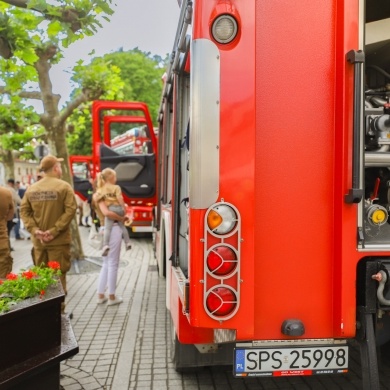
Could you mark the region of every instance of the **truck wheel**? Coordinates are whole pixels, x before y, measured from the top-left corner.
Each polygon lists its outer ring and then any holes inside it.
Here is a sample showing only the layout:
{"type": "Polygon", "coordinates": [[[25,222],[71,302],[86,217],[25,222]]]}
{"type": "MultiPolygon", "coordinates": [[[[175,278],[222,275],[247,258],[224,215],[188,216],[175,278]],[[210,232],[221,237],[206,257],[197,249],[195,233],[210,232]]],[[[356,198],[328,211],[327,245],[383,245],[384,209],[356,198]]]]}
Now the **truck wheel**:
{"type": "Polygon", "coordinates": [[[170,313],[167,314],[170,316],[170,327],[171,333],[170,341],[170,357],[173,364],[175,370],[180,373],[190,373],[197,372],[203,369],[205,367],[193,366],[196,364],[198,352],[193,345],[185,344],[180,343],[177,336],[174,324],[170,315],[170,313]]]}

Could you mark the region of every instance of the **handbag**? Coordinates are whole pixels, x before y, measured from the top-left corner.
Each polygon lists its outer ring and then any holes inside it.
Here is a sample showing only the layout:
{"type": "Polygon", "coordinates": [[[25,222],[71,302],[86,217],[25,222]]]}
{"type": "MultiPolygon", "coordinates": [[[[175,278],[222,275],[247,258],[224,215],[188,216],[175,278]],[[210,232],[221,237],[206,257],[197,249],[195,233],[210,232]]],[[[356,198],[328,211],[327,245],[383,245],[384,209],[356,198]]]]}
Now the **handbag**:
{"type": "Polygon", "coordinates": [[[89,235],[87,241],[89,245],[95,249],[99,250],[102,249],[103,245],[103,232],[100,232],[94,223],[93,223],[90,229],[89,235]]]}

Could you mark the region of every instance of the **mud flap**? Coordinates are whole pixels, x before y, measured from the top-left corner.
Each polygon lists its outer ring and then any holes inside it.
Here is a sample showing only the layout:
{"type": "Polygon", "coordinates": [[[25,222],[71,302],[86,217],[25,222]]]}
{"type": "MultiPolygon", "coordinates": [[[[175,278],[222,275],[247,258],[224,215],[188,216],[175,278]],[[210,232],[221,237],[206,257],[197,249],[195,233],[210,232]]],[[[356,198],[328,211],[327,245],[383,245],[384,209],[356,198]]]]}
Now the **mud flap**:
{"type": "Polygon", "coordinates": [[[380,386],[377,354],[374,324],[375,314],[369,313],[360,305],[357,312],[357,320],[359,325],[357,335],[357,340],[360,346],[360,351],[362,371],[363,387],[366,390],[380,390],[380,386]]]}

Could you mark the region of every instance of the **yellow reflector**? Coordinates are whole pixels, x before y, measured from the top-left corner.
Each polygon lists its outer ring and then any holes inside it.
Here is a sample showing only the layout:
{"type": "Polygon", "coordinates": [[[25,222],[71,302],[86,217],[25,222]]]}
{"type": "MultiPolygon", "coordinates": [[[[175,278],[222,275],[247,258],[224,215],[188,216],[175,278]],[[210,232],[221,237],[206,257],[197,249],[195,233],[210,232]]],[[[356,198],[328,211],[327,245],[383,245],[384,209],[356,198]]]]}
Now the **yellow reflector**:
{"type": "Polygon", "coordinates": [[[378,224],[380,224],[384,222],[386,218],[386,215],[384,211],[380,209],[376,210],[375,210],[372,215],[372,219],[373,223],[378,224]]]}
{"type": "Polygon", "coordinates": [[[210,211],[207,217],[207,223],[210,230],[213,230],[221,224],[223,220],[221,216],[214,210],[210,210],[210,211]]]}

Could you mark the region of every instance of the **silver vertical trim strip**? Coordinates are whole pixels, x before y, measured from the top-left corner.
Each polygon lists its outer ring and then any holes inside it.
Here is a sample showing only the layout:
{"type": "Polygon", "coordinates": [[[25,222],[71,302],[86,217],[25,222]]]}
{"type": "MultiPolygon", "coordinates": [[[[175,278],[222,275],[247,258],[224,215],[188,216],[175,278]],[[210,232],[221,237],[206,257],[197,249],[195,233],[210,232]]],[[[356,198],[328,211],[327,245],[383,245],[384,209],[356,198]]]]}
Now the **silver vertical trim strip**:
{"type": "Polygon", "coordinates": [[[190,207],[196,209],[204,209],[215,203],[219,195],[219,148],[220,126],[220,57],[218,47],[212,42],[205,39],[200,39],[192,41],[191,54],[191,81],[190,112],[190,135],[189,168],[189,197],[190,207]]]}
{"type": "MultiPolygon", "coordinates": [[[[365,18],[365,0],[359,0],[359,14],[358,37],[358,49],[365,51],[365,31],[366,27],[365,18]]],[[[360,137],[360,143],[361,147],[360,154],[362,157],[360,163],[360,176],[359,180],[362,184],[364,189],[364,160],[365,150],[364,152],[365,138],[364,131],[362,131],[360,137]]],[[[365,202],[361,201],[358,207],[357,220],[357,228],[363,229],[363,225],[364,207],[365,202]]],[[[361,117],[360,129],[364,129],[364,125],[363,120],[364,114],[361,117]]],[[[361,85],[364,86],[364,73],[363,71],[361,85]]],[[[364,103],[364,95],[362,100],[364,103]]],[[[361,91],[362,95],[365,92],[361,91]]],[[[359,242],[357,247],[360,247],[359,242]]]]}

